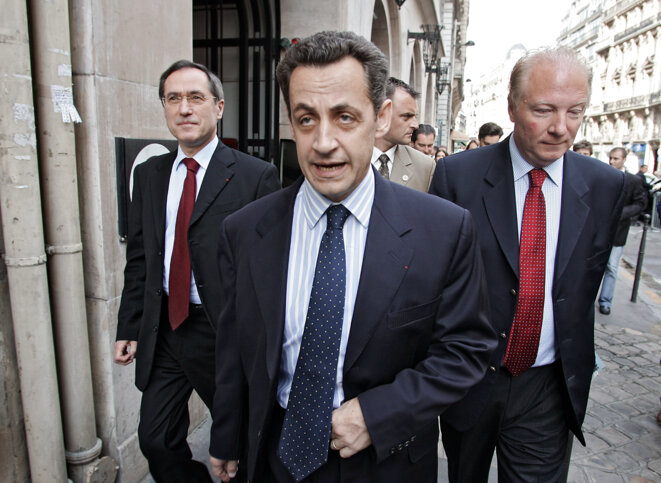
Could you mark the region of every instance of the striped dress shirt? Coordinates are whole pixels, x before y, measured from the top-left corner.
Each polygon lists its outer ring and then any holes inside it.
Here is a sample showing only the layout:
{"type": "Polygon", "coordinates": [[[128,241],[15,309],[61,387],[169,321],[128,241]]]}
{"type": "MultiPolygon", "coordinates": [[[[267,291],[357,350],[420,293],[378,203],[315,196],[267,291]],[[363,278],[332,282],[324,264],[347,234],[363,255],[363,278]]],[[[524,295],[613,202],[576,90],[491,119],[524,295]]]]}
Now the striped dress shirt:
{"type": "MultiPolygon", "coordinates": [[[[305,179],[297,194],[294,207],[287,282],[285,323],[277,398],[281,407],[286,408],[304,330],[318,252],[322,236],[326,229],[326,210],[332,203],[313,188],[305,179]]],[[[344,313],[336,382],[333,403],[334,408],[338,408],[344,398],[342,384],[344,360],[361,270],[370,216],[374,198],[374,175],[371,167],[362,181],[346,199],[341,202],[351,213],[344,225],[343,231],[346,259],[346,283],[344,313]]]]}

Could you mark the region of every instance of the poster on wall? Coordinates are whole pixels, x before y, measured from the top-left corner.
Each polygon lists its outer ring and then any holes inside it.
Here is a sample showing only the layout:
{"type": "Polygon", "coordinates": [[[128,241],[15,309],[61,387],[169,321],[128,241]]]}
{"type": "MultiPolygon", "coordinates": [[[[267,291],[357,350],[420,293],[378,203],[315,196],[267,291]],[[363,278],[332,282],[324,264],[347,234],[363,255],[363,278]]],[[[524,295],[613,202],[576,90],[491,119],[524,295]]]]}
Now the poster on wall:
{"type": "Polygon", "coordinates": [[[118,221],[118,229],[120,241],[125,242],[128,232],[128,209],[130,202],[133,185],[133,174],[136,167],[154,156],[161,155],[177,149],[177,140],[138,139],[122,138],[115,138],[117,185],[118,221]]]}

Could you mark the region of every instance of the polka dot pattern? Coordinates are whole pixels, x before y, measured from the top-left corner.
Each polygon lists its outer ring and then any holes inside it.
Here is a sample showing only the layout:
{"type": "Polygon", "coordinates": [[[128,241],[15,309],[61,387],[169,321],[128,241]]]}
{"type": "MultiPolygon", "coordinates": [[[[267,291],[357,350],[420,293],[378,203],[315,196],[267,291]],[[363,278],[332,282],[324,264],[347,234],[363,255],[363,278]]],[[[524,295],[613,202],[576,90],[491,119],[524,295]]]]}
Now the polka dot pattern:
{"type": "Polygon", "coordinates": [[[333,396],[335,387],[345,299],[346,265],[342,227],[350,213],[343,205],[331,205],[327,211],[327,227],[320,244],[304,331],[278,448],[278,456],[296,481],[300,481],[321,466],[327,461],[330,437],[333,396]]]}
{"type": "Polygon", "coordinates": [[[532,366],[536,359],[542,325],[545,293],[546,231],[546,218],[545,201],[542,186],[547,174],[543,169],[534,169],[529,172],[529,187],[525,200],[522,223],[519,260],[520,272],[519,296],[503,365],[516,377],[532,366]]]}

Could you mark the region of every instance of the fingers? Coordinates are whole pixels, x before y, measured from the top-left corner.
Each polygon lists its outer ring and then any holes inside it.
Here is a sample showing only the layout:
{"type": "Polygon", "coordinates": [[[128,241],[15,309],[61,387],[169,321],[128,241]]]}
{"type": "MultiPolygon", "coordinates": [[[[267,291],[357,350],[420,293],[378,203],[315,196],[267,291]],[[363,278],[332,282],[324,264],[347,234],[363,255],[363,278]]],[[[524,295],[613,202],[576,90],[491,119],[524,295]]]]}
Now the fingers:
{"type": "Polygon", "coordinates": [[[131,363],[135,357],[135,354],[137,350],[137,341],[120,340],[115,342],[114,351],[114,362],[121,365],[127,365],[131,363]]]}
{"type": "Polygon", "coordinates": [[[214,475],[219,478],[225,483],[229,482],[232,478],[236,477],[238,469],[238,460],[228,460],[218,459],[210,455],[210,461],[214,475]]]}

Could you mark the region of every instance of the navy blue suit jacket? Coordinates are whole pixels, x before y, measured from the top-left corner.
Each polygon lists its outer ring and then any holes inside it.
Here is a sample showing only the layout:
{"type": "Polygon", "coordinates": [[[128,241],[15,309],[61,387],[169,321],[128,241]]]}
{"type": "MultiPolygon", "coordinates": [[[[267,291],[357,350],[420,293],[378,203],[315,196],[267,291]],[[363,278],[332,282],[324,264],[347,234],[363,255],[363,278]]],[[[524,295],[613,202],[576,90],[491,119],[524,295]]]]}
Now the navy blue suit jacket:
{"type": "MultiPolygon", "coordinates": [[[[497,338],[486,318],[486,298],[482,265],[469,212],[445,201],[385,180],[376,173],[375,178],[375,197],[369,224],[364,257],[343,370],[343,387],[346,400],[358,397],[373,445],[342,462],[342,472],[361,481],[408,481],[423,457],[431,458],[435,469],[438,437],[437,415],[461,398],[482,378],[497,338]]],[[[227,295],[219,321],[216,356],[217,380],[210,451],[211,455],[223,459],[241,459],[241,465],[247,465],[248,478],[258,480],[264,435],[271,429],[271,413],[275,406],[284,326],[287,277],[294,201],[301,182],[263,198],[225,219],[220,260],[223,294],[227,295]]],[[[435,470],[417,481],[436,480],[435,470]]]]}
{"type": "MultiPolygon", "coordinates": [[[[585,413],[594,363],[594,302],[609,255],[623,202],[624,175],[605,163],[568,151],[564,157],[561,211],[552,293],[557,354],[561,362],[569,401],[567,414],[569,426],[583,444],[581,428],[585,413]]],[[[438,195],[468,209],[472,213],[477,230],[488,285],[492,325],[499,335],[499,346],[493,357],[486,378],[471,390],[466,398],[442,416],[446,422],[462,432],[474,423],[488,399],[495,375],[503,359],[515,311],[519,286],[519,242],[513,174],[508,138],[497,144],[456,154],[439,160],[429,192],[438,195]]]]}

